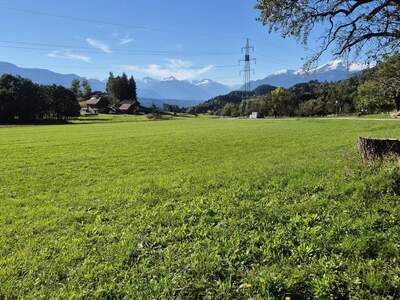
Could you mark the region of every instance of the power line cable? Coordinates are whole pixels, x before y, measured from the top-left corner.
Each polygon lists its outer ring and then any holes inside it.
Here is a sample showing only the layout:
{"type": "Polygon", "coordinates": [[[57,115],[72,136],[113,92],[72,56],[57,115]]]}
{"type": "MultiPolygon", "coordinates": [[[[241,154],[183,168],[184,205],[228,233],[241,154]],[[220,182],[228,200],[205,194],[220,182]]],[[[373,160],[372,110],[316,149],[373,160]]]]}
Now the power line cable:
{"type": "Polygon", "coordinates": [[[133,25],[113,22],[91,19],[77,17],[57,14],[26,9],[4,6],[0,6],[0,9],[4,9],[28,14],[44,16],[65,19],[81,22],[92,23],[96,24],[109,25],[118,27],[129,28],[136,30],[142,30],[158,32],[163,32],[177,34],[187,34],[206,37],[217,39],[233,39],[237,40],[241,37],[236,36],[220,35],[212,35],[208,33],[201,33],[197,32],[197,33],[185,31],[165,30],[167,29],[153,28],[142,25],[133,25]]]}
{"type": "MultiPolygon", "coordinates": [[[[113,54],[128,56],[159,56],[172,55],[191,56],[232,56],[237,54],[232,54],[212,53],[213,52],[208,53],[204,52],[205,53],[189,53],[167,52],[161,52],[161,53],[146,51],[133,51],[129,52],[117,52],[113,54]]],[[[61,51],[53,47],[38,47],[18,46],[0,45],[0,48],[19,49],[27,50],[48,51],[61,51]]],[[[106,53],[98,50],[85,50],[76,50],[82,53],[95,54],[110,55],[110,53],[106,53]]],[[[60,49],[63,50],[65,49],[60,49]]],[[[70,50],[72,49],[67,49],[70,50]]]]}
{"type": "MultiPolygon", "coordinates": [[[[106,70],[115,69],[121,68],[123,66],[115,65],[111,64],[106,66],[92,66],[72,65],[64,65],[54,64],[38,65],[34,65],[30,64],[30,65],[24,67],[27,68],[50,68],[48,67],[57,68],[62,68],[81,69],[86,69],[90,70],[93,69],[93,70],[97,69],[101,70],[106,69],[106,70]]],[[[213,66],[213,68],[227,68],[234,67],[232,66],[229,65],[225,66],[213,66]]],[[[233,66],[235,67],[237,67],[237,66],[233,66]]]]}
{"type": "MultiPolygon", "coordinates": [[[[0,43],[22,45],[42,46],[47,48],[41,47],[37,48],[21,46],[6,46],[0,45],[1,48],[9,48],[33,50],[44,50],[48,51],[55,50],[61,50],[58,48],[69,48],[65,50],[88,51],[84,53],[106,54],[99,50],[94,49],[90,47],[79,47],[70,45],[60,44],[44,43],[28,42],[18,41],[0,40],[0,43]]],[[[116,49],[112,49],[113,52],[118,53],[126,53],[134,55],[176,55],[199,56],[235,56],[239,53],[231,52],[187,52],[164,50],[136,50],[116,49]]],[[[264,61],[276,62],[280,62],[284,63],[287,61],[273,59],[267,56],[261,55],[264,61]]],[[[220,66],[223,67],[236,67],[239,65],[229,65],[227,66],[220,66]]]]}
{"type": "MultiPolygon", "coordinates": [[[[112,49],[112,52],[125,52],[130,53],[134,52],[139,53],[150,53],[169,54],[173,53],[180,54],[207,55],[237,55],[237,53],[233,52],[193,52],[172,51],[168,50],[137,50],[117,49],[112,49]]],[[[93,51],[95,50],[91,47],[80,47],[68,45],[55,44],[43,43],[25,42],[19,41],[8,41],[0,40],[0,43],[18,44],[35,45],[39,46],[56,47],[61,47],[80,50],[80,49],[93,51]]],[[[101,50],[97,50],[95,51],[99,51],[101,50]]]]}
{"type": "MultiPolygon", "coordinates": [[[[99,70],[103,70],[112,71],[118,69],[118,66],[106,66],[102,67],[88,66],[81,66],[61,65],[57,65],[48,64],[44,65],[27,65],[22,68],[31,69],[38,69],[59,68],[66,68],[81,69],[85,69],[92,70],[90,69],[99,70]]],[[[218,77],[211,76],[212,80],[223,80],[236,79],[239,77],[227,76],[216,76],[218,77]]],[[[86,76],[81,76],[84,77],[86,76]]]]}

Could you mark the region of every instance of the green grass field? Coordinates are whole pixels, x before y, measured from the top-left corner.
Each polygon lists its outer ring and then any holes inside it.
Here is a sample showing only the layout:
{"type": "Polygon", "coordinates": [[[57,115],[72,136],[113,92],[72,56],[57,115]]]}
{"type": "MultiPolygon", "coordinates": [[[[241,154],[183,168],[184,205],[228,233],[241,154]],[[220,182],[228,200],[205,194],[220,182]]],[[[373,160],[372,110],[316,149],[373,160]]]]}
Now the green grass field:
{"type": "Polygon", "coordinates": [[[196,299],[280,299],[284,292],[297,293],[308,299],[400,299],[400,177],[395,163],[363,166],[356,151],[357,136],[400,137],[400,123],[396,121],[320,120],[244,120],[189,118],[167,121],[149,121],[144,118],[113,121],[79,120],[72,125],[0,127],[0,299],[16,298],[39,299],[57,298],[196,299]]]}

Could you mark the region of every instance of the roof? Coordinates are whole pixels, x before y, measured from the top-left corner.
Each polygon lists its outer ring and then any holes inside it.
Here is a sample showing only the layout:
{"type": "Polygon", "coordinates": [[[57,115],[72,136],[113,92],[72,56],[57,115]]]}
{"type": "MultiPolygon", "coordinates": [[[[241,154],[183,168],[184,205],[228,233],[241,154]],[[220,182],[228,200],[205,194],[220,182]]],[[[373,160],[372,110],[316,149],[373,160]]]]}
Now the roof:
{"type": "Polygon", "coordinates": [[[86,102],[87,105],[95,105],[99,103],[101,99],[102,98],[93,97],[88,100],[86,102]]]}
{"type": "Polygon", "coordinates": [[[121,110],[129,110],[133,104],[129,103],[124,103],[126,104],[122,104],[119,108],[121,110]]]}

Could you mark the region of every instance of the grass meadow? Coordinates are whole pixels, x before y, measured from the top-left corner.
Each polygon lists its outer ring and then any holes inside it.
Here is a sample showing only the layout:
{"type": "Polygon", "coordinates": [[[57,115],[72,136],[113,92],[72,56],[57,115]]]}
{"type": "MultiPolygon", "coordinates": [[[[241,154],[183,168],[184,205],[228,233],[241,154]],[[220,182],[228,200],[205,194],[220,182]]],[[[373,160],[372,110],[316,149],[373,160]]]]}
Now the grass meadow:
{"type": "Polygon", "coordinates": [[[267,120],[248,120],[187,118],[165,121],[148,121],[145,117],[116,120],[101,117],[93,120],[79,120],[70,125],[0,127],[0,299],[24,298],[29,299],[65,298],[112,299],[280,299],[286,291],[303,298],[326,299],[400,299],[400,176],[395,162],[362,165],[355,146],[358,136],[389,137],[400,138],[400,123],[396,121],[315,119],[267,120]]]}

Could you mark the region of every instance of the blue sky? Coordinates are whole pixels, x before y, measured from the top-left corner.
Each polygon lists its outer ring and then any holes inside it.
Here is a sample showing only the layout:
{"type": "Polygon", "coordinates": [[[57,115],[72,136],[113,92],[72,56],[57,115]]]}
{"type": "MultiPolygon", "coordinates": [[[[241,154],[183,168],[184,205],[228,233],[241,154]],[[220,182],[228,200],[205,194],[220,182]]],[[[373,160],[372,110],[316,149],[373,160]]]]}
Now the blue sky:
{"type": "MultiPolygon", "coordinates": [[[[190,80],[208,78],[228,84],[236,84],[242,81],[239,71],[238,61],[241,57],[240,48],[245,45],[245,40],[248,36],[255,48],[254,56],[257,60],[255,78],[262,78],[275,71],[283,69],[296,69],[303,64],[302,58],[307,55],[302,46],[290,39],[282,39],[278,34],[268,34],[265,27],[255,20],[259,13],[254,8],[256,0],[205,0],[201,1],[187,0],[90,0],[85,1],[71,0],[0,0],[0,25],[3,29],[0,38],[0,61],[7,61],[23,67],[40,67],[63,73],[73,73],[91,78],[105,79],[109,71],[116,73],[125,72],[138,78],[147,77],[161,78],[170,76],[190,80]]],[[[332,59],[328,55],[322,61],[332,59]]]]}

